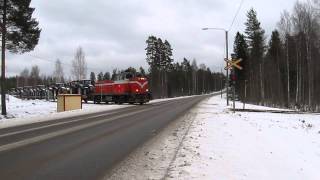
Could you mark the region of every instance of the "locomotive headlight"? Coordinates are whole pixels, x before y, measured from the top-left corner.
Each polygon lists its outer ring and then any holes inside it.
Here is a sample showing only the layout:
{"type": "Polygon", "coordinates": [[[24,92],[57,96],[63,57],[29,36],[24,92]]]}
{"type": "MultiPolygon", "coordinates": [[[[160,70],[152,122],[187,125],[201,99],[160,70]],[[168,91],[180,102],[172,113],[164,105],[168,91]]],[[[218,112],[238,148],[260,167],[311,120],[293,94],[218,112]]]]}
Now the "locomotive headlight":
{"type": "Polygon", "coordinates": [[[149,89],[146,89],[146,92],[149,92],[149,89]]]}
{"type": "Polygon", "coordinates": [[[136,89],[136,92],[139,92],[139,89],[136,89]]]}

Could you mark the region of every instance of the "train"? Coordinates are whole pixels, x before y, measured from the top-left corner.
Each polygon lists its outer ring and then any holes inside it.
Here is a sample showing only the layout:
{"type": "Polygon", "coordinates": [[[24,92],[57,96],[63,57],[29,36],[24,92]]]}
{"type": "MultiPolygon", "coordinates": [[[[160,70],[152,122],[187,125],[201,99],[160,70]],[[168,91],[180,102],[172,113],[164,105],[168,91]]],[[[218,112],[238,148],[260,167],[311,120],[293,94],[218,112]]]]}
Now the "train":
{"type": "Polygon", "coordinates": [[[137,74],[129,72],[125,72],[120,74],[116,75],[114,80],[102,80],[94,82],[90,80],[81,80],[73,81],[66,83],[56,83],[49,86],[39,85],[34,87],[30,86],[21,87],[13,88],[8,93],[18,98],[25,99],[43,99],[56,101],[58,94],[80,94],[84,102],[92,101],[97,104],[102,103],[112,103],[121,104],[125,103],[134,104],[143,104],[147,103],[152,99],[152,95],[149,89],[149,85],[147,77],[137,74]]]}

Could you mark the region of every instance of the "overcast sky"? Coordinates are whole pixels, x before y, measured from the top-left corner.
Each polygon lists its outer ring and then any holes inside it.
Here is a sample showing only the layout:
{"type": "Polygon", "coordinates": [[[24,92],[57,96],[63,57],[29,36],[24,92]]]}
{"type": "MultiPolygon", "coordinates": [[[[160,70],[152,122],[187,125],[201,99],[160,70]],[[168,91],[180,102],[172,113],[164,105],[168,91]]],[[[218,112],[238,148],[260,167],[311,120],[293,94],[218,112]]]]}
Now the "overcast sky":
{"type": "MultiPolygon", "coordinates": [[[[137,67],[142,66],[147,68],[145,57],[146,40],[149,35],[153,35],[169,41],[172,46],[175,61],[181,61],[183,57],[191,60],[195,58],[199,64],[204,63],[213,70],[217,71],[223,68],[224,46],[224,33],[217,31],[201,31],[202,27],[219,27],[228,29],[241,0],[57,0],[53,1],[33,0],[31,5],[36,8],[34,15],[39,21],[42,31],[39,43],[35,50],[29,53],[21,55],[14,55],[8,54],[7,61],[7,75],[14,75],[21,72],[25,67],[29,68],[33,65],[39,65],[42,74],[51,75],[54,69],[54,62],[58,57],[66,66],[64,70],[68,77],[70,73],[70,65],[77,47],[81,46],[85,50],[88,67],[88,72],[110,71],[114,68],[125,68],[129,66],[137,67]]],[[[296,0],[245,0],[230,33],[230,45],[228,49],[232,49],[233,38],[236,31],[243,31],[246,18],[246,11],[253,7],[258,13],[258,17],[268,37],[275,27],[281,12],[285,9],[291,10],[296,0]]]]}

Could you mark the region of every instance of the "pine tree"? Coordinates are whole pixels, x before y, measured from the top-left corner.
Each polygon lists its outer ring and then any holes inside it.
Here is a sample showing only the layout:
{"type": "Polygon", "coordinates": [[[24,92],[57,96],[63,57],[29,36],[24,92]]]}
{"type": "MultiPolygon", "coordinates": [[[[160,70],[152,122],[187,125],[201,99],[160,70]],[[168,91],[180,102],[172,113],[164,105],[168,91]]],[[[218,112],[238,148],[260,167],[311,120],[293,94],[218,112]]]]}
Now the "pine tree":
{"type": "Polygon", "coordinates": [[[142,76],[146,76],[146,73],[143,67],[142,66],[139,68],[139,72],[142,76]]]}
{"type": "Polygon", "coordinates": [[[23,53],[28,52],[33,50],[38,43],[41,31],[38,26],[38,22],[32,16],[35,9],[30,7],[31,0],[16,1],[12,0],[0,0],[0,12],[2,21],[0,22],[2,41],[1,50],[2,50],[1,89],[1,97],[2,115],[6,115],[6,105],[5,96],[6,92],[5,63],[5,54],[6,50],[15,53],[23,53]]]}
{"type": "Polygon", "coordinates": [[[92,83],[95,83],[96,79],[96,76],[94,72],[91,72],[90,75],[90,79],[92,83]]]}
{"type": "Polygon", "coordinates": [[[100,81],[104,80],[103,79],[103,72],[100,72],[97,76],[97,80],[100,81]]]}
{"type": "Polygon", "coordinates": [[[111,78],[110,73],[109,72],[105,72],[103,76],[103,79],[106,80],[110,80],[111,78]]]}
{"type": "MultiPolygon", "coordinates": [[[[237,32],[234,43],[234,52],[236,56],[237,59],[242,59],[242,60],[239,64],[242,68],[243,66],[243,70],[235,69],[236,81],[236,92],[242,101],[243,99],[244,101],[245,87],[245,83],[247,82],[245,81],[250,79],[249,73],[252,69],[249,64],[248,61],[248,46],[245,40],[245,36],[242,34],[238,32],[237,32]]],[[[250,92],[246,93],[249,94],[249,93],[250,92]]]]}
{"type": "Polygon", "coordinates": [[[159,54],[159,52],[158,47],[159,47],[158,43],[158,39],[154,36],[149,36],[147,40],[146,41],[147,45],[146,52],[147,59],[146,57],[147,62],[149,65],[151,69],[158,69],[160,65],[159,54]]]}
{"type": "Polygon", "coordinates": [[[266,64],[268,71],[266,71],[266,75],[268,75],[268,78],[266,78],[266,84],[268,84],[269,93],[268,91],[270,102],[272,104],[281,104],[281,102],[284,102],[283,94],[283,90],[285,89],[283,86],[284,82],[282,78],[283,77],[280,68],[281,62],[280,62],[283,57],[283,50],[280,38],[279,32],[275,29],[272,33],[271,38],[269,42],[266,60],[266,64]],[[272,81],[268,80],[272,78],[272,81]]]}
{"type": "Polygon", "coordinates": [[[252,71],[250,75],[254,78],[250,81],[249,81],[251,89],[250,91],[251,93],[250,95],[252,100],[258,103],[263,103],[264,99],[263,73],[262,71],[263,63],[263,58],[265,50],[265,42],[264,34],[265,32],[261,27],[260,23],[257,18],[257,14],[255,10],[254,9],[250,9],[247,14],[247,22],[245,23],[246,27],[245,31],[247,43],[248,44],[249,56],[248,60],[250,61],[250,66],[252,67],[252,71]]]}

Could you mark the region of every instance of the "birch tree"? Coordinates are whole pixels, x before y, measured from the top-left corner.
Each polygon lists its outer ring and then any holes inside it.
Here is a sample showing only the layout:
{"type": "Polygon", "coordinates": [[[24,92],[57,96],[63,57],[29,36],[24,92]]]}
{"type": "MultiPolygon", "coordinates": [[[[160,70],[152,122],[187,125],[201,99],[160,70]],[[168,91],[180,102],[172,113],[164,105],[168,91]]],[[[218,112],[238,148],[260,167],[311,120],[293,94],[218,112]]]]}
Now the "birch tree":
{"type": "Polygon", "coordinates": [[[86,79],[87,75],[87,65],[85,57],[85,54],[82,48],[80,46],[76,51],[74,58],[72,62],[72,68],[71,73],[73,77],[74,80],[79,80],[86,79]]]}
{"type": "Polygon", "coordinates": [[[53,73],[53,77],[55,82],[60,83],[64,82],[64,74],[62,64],[60,60],[58,58],[55,63],[55,69],[53,73]]]}

